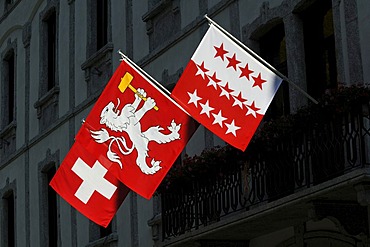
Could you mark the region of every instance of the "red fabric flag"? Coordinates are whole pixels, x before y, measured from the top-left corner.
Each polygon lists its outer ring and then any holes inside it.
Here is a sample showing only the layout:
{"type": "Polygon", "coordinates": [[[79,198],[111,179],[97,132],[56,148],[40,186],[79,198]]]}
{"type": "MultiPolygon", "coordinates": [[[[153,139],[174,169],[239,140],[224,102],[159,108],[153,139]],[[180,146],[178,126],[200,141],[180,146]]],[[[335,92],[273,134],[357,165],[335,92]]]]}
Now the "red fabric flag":
{"type": "Polygon", "coordinates": [[[133,191],[148,199],[151,197],[177,158],[196,129],[197,123],[182,110],[171,98],[164,94],[153,84],[149,81],[137,70],[124,61],[123,61],[117,69],[91,111],[76,138],[107,169],[112,174],[133,191]]]}
{"type": "Polygon", "coordinates": [[[82,144],[76,141],[68,153],[63,162],[50,183],[51,187],[70,204],[92,221],[106,228],[130,190],[125,186],[102,165],[95,155],[86,150],[82,144]]]}
{"type": "Polygon", "coordinates": [[[211,25],[192,57],[171,95],[174,98],[199,122],[222,139],[231,145],[242,150],[245,150],[281,83],[283,80],[255,59],[231,39],[213,25],[211,25]]]}

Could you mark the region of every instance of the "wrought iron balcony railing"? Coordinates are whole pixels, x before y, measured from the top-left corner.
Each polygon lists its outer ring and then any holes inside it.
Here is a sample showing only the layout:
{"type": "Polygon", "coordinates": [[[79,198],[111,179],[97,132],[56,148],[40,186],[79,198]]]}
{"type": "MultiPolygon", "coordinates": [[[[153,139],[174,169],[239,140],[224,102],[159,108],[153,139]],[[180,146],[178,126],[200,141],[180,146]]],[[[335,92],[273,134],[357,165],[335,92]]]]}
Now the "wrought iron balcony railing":
{"type": "Polygon", "coordinates": [[[344,110],[338,111],[334,110],[320,115],[313,116],[307,115],[307,121],[301,122],[301,126],[288,126],[284,134],[268,140],[262,138],[250,144],[246,152],[247,162],[240,164],[233,162],[228,165],[228,172],[221,177],[208,177],[207,179],[195,180],[191,182],[190,188],[173,193],[161,192],[162,220],[162,239],[168,239],[213,223],[225,216],[240,210],[246,210],[259,204],[276,200],[300,190],[313,186],[337,177],[350,171],[369,164],[370,148],[370,126],[369,103],[358,102],[349,106],[344,110]]]}

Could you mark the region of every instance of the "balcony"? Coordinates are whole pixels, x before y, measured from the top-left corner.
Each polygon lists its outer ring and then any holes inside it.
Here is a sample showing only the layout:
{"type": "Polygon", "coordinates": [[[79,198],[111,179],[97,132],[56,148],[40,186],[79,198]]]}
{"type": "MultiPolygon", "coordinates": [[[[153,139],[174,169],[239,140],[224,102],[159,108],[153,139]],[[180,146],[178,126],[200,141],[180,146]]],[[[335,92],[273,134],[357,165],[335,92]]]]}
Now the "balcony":
{"type": "Polygon", "coordinates": [[[348,232],[355,235],[369,228],[367,222],[361,222],[365,217],[356,217],[356,227],[345,225],[346,218],[343,213],[350,207],[354,215],[367,214],[367,209],[358,203],[362,200],[367,200],[365,195],[370,183],[369,163],[370,159],[370,104],[369,90],[354,88],[344,88],[332,95],[326,95],[319,104],[300,111],[296,114],[267,123],[257,133],[245,153],[226,147],[205,151],[201,156],[190,158],[180,165],[176,165],[158,190],[161,200],[161,219],[158,225],[161,229],[162,238],[159,245],[180,245],[192,241],[200,242],[206,239],[219,240],[242,241],[304,221],[311,217],[321,218],[330,215],[340,220],[348,232]]]}

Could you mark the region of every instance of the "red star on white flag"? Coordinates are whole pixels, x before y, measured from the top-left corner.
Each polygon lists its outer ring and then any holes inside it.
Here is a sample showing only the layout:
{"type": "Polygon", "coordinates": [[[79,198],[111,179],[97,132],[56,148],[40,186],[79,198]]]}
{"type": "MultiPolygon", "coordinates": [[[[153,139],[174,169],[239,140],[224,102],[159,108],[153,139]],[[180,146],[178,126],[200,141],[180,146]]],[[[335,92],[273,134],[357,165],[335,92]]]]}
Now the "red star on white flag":
{"type": "Polygon", "coordinates": [[[217,90],[217,84],[222,80],[219,80],[216,76],[216,72],[214,72],[213,75],[208,77],[209,78],[209,82],[208,82],[207,86],[213,86],[215,90],[216,88],[217,90]]]}
{"type": "Polygon", "coordinates": [[[256,118],[257,111],[261,110],[259,109],[261,108],[257,108],[255,105],[255,102],[253,101],[251,105],[246,105],[248,110],[246,114],[247,115],[251,115],[249,114],[253,115],[254,118],[256,118]]]}
{"type": "Polygon", "coordinates": [[[206,72],[210,71],[204,67],[204,62],[202,62],[201,65],[197,65],[198,69],[197,73],[194,75],[198,76],[196,75],[201,75],[204,80],[206,77],[206,72]]]}
{"type": "Polygon", "coordinates": [[[230,99],[230,95],[232,91],[229,87],[228,84],[230,83],[225,83],[227,84],[223,87],[221,87],[221,92],[219,96],[221,97],[224,96],[228,99],[230,99]]]}

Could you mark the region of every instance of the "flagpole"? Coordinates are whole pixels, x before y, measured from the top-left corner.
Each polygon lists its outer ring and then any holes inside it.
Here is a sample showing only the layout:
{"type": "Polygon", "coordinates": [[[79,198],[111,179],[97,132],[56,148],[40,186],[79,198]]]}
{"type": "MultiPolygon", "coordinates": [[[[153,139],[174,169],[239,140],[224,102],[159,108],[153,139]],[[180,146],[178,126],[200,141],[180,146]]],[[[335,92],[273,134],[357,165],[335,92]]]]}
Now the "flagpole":
{"type": "Polygon", "coordinates": [[[236,38],[210,18],[209,18],[207,14],[203,16],[212,24],[220,30],[230,38],[245,49],[248,53],[265,66],[285,81],[286,81],[291,85],[297,90],[300,92],[313,102],[313,103],[318,104],[318,101],[316,100],[306,92],[291,81],[284,75],[267,62],[252,50],[243,43],[236,38]]]}
{"type": "Polygon", "coordinates": [[[171,94],[164,86],[157,81],[145,71],[142,69],[137,65],[128,57],[120,50],[118,50],[118,53],[121,55],[122,59],[126,60],[128,62],[147,77],[154,83],[163,90],[169,95],[171,94]]]}
{"type": "Polygon", "coordinates": [[[161,84],[157,81],[144,70],[135,63],[126,55],[120,50],[116,51],[121,55],[122,60],[120,61],[124,60],[128,62],[139,71],[143,74],[149,79],[157,86],[161,88],[167,95],[168,98],[178,107],[185,113],[189,116],[191,116],[186,110],[173,99],[170,97],[171,93],[161,84]]]}

